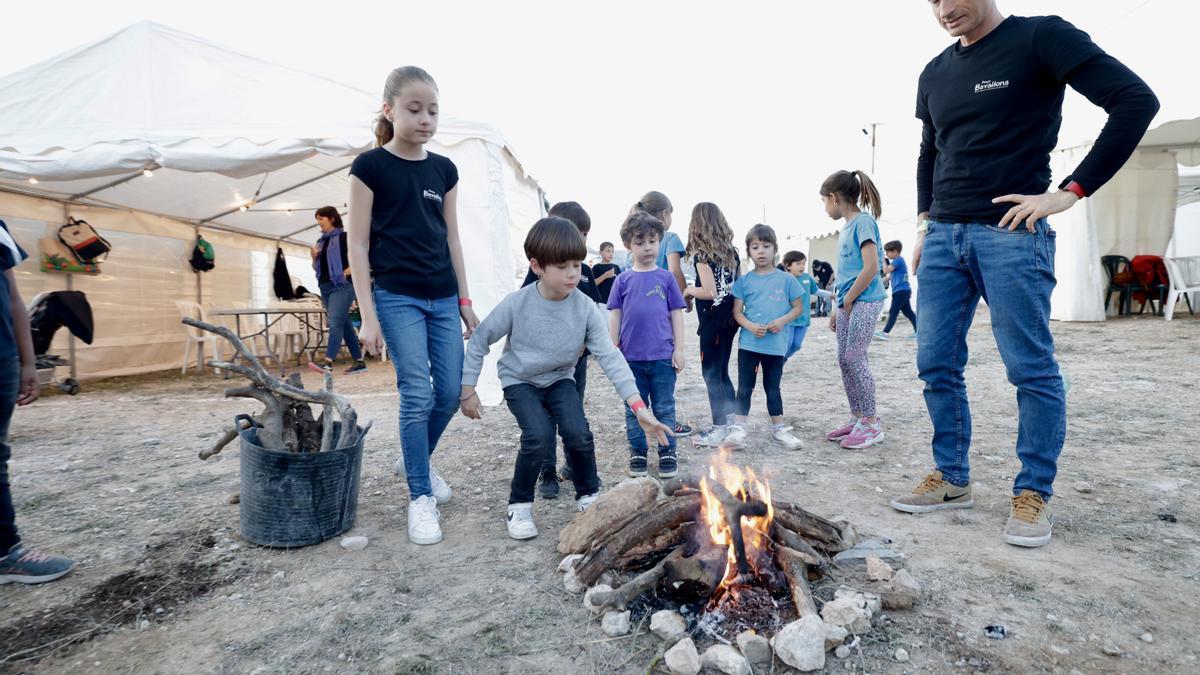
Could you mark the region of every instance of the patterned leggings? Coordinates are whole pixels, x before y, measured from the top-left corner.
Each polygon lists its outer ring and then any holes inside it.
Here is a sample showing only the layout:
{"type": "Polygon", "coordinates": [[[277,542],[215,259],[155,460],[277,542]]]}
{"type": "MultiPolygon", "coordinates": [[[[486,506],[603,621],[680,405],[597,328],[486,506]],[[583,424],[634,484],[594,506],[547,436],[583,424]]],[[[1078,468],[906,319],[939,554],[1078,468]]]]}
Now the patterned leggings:
{"type": "Polygon", "coordinates": [[[837,307],[836,333],[838,349],[838,361],[850,408],[852,414],[864,417],[876,416],[875,383],[868,364],[867,350],[872,340],[874,330],[883,306],[883,301],[854,303],[851,314],[847,314],[843,308],[837,307]]]}

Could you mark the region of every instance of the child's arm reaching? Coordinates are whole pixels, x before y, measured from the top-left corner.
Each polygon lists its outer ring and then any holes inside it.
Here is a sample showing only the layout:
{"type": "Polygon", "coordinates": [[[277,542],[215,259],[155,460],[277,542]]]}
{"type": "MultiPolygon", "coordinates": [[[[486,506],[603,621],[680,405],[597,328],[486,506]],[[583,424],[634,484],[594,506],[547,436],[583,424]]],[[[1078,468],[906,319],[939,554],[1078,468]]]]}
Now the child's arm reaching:
{"type": "Polygon", "coordinates": [[[609,311],[608,326],[609,334],[612,346],[619,349],[619,340],[621,316],[621,309],[612,309],[609,311]]]}
{"type": "Polygon", "coordinates": [[[684,291],[685,297],[707,300],[708,301],[714,300],[715,296],[715,278],[712,269],[708,264],[696,266],[698,286],[688,286],[684,291]]]}
{"type": "Polygon", "coordinates": [[[480,419],[480,401],[476,391],[476,387],[484,359],[490,351],[490,346],[511,333],[512,327],[512,304],[509,300],[511,294],[495,308],[475,329],[468,343],[464,358],[460,397],[460,406],[462,414],[472,419],[480,419]]]}

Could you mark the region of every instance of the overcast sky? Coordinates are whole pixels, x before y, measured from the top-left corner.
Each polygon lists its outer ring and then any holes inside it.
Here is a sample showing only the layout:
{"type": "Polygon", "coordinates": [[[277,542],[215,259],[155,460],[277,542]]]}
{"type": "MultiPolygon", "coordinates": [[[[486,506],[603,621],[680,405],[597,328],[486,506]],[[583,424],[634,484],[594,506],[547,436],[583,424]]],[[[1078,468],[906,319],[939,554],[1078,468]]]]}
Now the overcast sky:
{"type": "MultiPolygon", "coordinates": [[[[915,207],[913,172],[920,127],[913,118],[916,81],[923,66],[951,41],[933,20],[927,0],[841,0],[837,2],[561,2],[330,2],[318,4],[209,0],[197,3],[110,0],[96,4],[6,3],[4,39],[0,40],[0,74],[9,73],[142,20],[154,20],[263,59],[311,71],[373,92],[380,91],[387,72],[397,65],[420,64],[437,78],[445,113],[495,124],[552,201],[575,199],[593,215],[593,245],[614,237],[627,208],[647,189],[663,190],[676,204],[676,229],[683,237],[692,204],[711,200],[723,208],[739,241],[750,226],[764,219],[782,234],[798,237],[832,229],[816,196],[822,178],[837,169],[871,169],[870,145],[861,128],[879,122],[875,177],[885,200],[884,236],[910,239],[915,207]]],[[[1200,88],[1186,63],[1200,15],[1196,0],[999,0],[1005,14],[1058,14],[1090,33],[1095,41],[1146,79],[1163,103],[1157,122],[1200,116],[1200,88]]],[[[1075,93],[1069,94],[1060,146],[1095,137],[1105,115],[1075,93]]],[[[304,91],[279,104],[280,116],[305,103],[304,91]]]]}

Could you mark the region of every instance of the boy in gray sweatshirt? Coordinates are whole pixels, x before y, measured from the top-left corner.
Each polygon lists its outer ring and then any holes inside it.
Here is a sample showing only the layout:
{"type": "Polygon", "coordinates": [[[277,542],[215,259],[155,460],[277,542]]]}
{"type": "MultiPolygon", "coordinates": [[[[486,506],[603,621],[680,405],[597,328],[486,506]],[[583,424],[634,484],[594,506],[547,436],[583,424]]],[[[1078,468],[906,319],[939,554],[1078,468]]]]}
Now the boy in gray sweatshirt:
{"type": "Polygon", "coordinates": [[[656,419],[641,398],[629,366],[611,341],[606,320],[592,300],[577,289],[586,248],[575,226],[566,219],[551,217],[537,221],[523,244],[532,269],[540,280],[505,297],[478,327],[469,341],[464,361],[461,396],[462,414],[480,420],[480,402],[475,389],[484,359],[493,343],[508,338],[497,366],[507,404],[521,429],[521,447],[516,459],[507,512],[507,529],[513,539],[529,539],[539,534],[532,518],[534,492],[542,460],[554,445],[557,426],[572,470],[578,506],[582,512],[597,499],[599,487],[593,439],[573,377],[578,357],[586,347],[592,352],[619,394],[633,410],[642,429],[665,445],[671,430],[656,419]]]}

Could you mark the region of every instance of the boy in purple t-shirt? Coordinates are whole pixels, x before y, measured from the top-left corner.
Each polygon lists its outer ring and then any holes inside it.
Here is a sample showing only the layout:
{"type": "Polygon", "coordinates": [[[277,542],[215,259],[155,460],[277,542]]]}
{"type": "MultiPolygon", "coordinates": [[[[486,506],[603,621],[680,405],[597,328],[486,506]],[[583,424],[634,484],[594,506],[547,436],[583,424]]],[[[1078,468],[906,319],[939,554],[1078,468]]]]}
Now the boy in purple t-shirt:
{"type": "MultiPolygon", "coordinates": [[[[640,394],[659,421],[673,428],[676,420],[674,391],[677,373],[684,368],[682,311],[686,304],[673,275],[657,266],[656,259],[664,228],[662,221],[646,213],[635,213],[627,218],[620,231],[623,243],[630,252],[633,263],[629,270],[616,277],[609,296],[610,330],[614,342],[624,355],[632,371],[640,394]]],[[[630,449],[629,472],[631,476],[644,476],[647,472],[648,441],[633,412],[626,406],[626,428],[630,449]]],[[[675,437],[671,436],[668,445],[658,447],[658,474],[661,479],[676,476],[678,468],[675,437]]]]}

